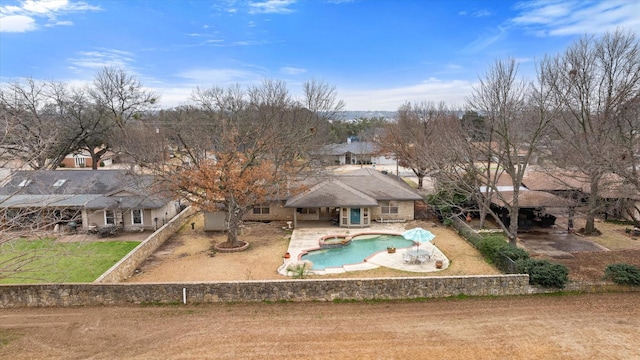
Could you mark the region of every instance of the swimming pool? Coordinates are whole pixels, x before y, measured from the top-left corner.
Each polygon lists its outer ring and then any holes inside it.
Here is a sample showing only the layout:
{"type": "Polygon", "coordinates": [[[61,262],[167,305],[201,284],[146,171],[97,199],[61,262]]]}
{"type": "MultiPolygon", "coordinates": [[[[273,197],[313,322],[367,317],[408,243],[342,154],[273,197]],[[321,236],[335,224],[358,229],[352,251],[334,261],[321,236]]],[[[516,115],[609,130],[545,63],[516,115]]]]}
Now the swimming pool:
{"type": "Polygon", "coordinates": [[[366,235],[357,235],[352,238],[352,242],[349,245],[337,248],[313,250],[307,253],[302,255],[301,260],[308,260],[312,262],[313,266],[311,270],[322,270],[333,267],[341,267],[344,265],[362,263],[367,258],[374,254],[382,251],[386,251],[387,247],[404,248],[410,247],[414,244],[413,241],[406,239],[400,235],[380,234],[368,234],[366,235]]]}

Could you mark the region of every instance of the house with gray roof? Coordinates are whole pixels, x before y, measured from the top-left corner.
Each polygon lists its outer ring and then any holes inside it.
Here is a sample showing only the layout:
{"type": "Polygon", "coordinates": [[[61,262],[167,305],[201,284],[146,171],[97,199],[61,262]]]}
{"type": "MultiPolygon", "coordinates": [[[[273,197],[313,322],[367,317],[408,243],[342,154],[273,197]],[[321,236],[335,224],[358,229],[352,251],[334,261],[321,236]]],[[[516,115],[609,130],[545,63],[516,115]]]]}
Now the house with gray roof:
{"type": "Polygon", "coordinates": [[[397,222],[413,220],[415,215],[415,202],[422,200],[422,196],[397,176],[379,171],[372,168],[363,168],[345,173],[336,173],[318,180],[314,184],[304,186],[302,191],[285,199],[272,201],[266,204],[257,204],[253,211],[245,216],[245,220],[264,221],[268,220],[291,221],[296,227],[299,221],[326,221],[342,227],[368,227],[373,222],[397,222]]]}
{"type": "Polygon", "coordinates": [[[73,223],[85,230],[90,230],[105,227],[113,227],[125,230],[151,230],[161,226],[178,213],[180,209],[179,202],[155,190],[154,179],[152,175],[138,175],[125,170],[43,170],[39,171],[17,171],[10,175],[0,186],[0,210],[4,227],[16,227],[9,224],[38,229],[73,223]]]}
{"type": "Polygon", "coordinates": [[[317,154],[325,165],[349,165],[372,164],[396,164],[396,160],[393,156],[380,154],[376,143],[364,141],[348,141],[345,143],[325,145],[317,154]]]}

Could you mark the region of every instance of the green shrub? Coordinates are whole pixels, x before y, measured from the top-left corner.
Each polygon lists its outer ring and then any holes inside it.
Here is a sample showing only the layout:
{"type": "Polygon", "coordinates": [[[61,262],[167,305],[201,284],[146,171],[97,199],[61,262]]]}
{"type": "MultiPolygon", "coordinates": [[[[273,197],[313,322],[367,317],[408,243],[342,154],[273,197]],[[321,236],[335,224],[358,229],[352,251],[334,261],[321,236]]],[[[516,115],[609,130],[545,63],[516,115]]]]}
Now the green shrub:
{"type": "Polygon", "coordinates": [[[623,263],[618,264],[612,264],[608,266],[605,270],[604,278],[613,281],[614,283],[626,285],[640,285],[640,268],[634,265],[623,263]]]}
{"type": "Polygon", "coordinates": [[[493,262],[496,258],[496,255],[499,249],[503,247],[509,246],[509,244],[505,241],[503,237],[499,236],[488,236],[480,241],[478,244],[478,249],[483,256],[493,262]]]}
{"type": "Polygon", "coordinates": [[[562,264],[552,263],[546,260],[526,259],[521,259],[516,262],[518,272],[528,274],[529,276],[529,283],[532,285],[539,285],[545,287],[552,287],[563,288],[568,281],[568,268],[562,264]]]}
{"type": "Polygon", "coordinates": [[[505,239],[502,235],[497,236],[493,235],[482,239],[478,244],[478,248],[482,255],[499,269],[506,273],[514,273],[518,271],[515,262],[522,259],[528,259],[529,255],[527,251],[512,245],[505,241],[505,239]]]}
{"type": "Polygon", "coordinates": [[[529,259],[529,253],[525,250],[512,245],[509,245],[498,248],[495,254],[495,259],[493,260],[496,267],[505,273],[518,273],[517,265],[517,261],[529,259]]]}

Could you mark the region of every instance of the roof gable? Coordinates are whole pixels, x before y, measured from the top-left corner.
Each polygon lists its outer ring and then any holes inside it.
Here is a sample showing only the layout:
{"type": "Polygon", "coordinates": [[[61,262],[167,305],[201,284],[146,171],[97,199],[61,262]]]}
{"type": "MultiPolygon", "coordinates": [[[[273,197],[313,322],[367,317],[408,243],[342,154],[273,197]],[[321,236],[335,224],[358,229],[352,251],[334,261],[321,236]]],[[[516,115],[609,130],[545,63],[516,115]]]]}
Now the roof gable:
{"type": "Polygon", "coordinates": [[[319,183],[308,190],[291,198],[286,202],[285,207],[328,207],[351,206],[373,207],[378,205],[378,201],[392,200],[403,201],[413,201],[423,199],[420,195],[403,181],[393,175],[386,175],[374,169],[365,168],[341,174],[335,174],[332,178],[319,183]]]}

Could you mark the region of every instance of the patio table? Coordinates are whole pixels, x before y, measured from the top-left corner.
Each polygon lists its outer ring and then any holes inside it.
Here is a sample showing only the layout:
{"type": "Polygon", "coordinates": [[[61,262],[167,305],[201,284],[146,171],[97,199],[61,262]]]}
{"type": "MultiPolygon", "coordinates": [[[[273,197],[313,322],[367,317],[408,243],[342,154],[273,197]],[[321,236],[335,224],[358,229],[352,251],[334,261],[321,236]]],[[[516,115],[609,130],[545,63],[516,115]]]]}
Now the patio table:
{"type": "Polygon", "coordinates": [[[417,263],[418,257],[422,255],[427,256],[428,256],[429,252],[427,250],[421,249],[412,249],[407,251],[407,254],[410,256],[411,260],[410,262],[413,263],[417,263]]]}

